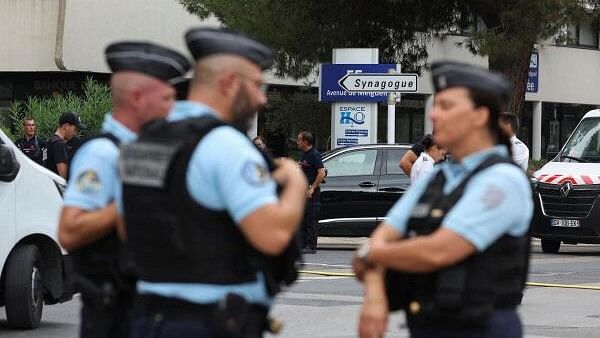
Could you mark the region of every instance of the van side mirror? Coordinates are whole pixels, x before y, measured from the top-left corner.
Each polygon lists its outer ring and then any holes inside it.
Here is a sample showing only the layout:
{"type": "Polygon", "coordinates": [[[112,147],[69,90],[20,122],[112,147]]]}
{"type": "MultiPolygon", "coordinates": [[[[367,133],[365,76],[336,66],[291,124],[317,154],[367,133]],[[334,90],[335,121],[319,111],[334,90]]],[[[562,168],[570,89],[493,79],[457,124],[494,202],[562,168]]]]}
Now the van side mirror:
{"type": "Polygon", "coordinates": [[[13,181],[19,172],[20,166],[16,159],[13,149],[7,145],[1,143],[0,148],[0,181],[7,182],[13,181]]]}

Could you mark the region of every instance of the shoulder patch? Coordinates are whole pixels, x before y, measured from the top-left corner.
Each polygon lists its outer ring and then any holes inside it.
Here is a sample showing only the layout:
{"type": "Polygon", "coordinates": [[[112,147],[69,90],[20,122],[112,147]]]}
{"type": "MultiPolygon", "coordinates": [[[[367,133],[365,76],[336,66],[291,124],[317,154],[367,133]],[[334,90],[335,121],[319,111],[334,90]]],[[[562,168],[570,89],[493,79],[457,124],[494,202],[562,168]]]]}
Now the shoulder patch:
{"type": "Polygon", "coordinates": [[[505,199],[505,193],[500,189],[492,185],[491,185],[486,188],[486,189],[484,193],[483,202],[485,205],[487,209],[493,209],[499,206],[505,199]]]}
{"type": "Polygon", "coordinates": [[[101,183],[98,174],[93,170],[86,170],[80,174],[77,178],[76,182],[76,186],[79,191],[85,193],[93,193],[98,192],[101,188],[101,183]]]}
{"type": "Polygon", "coordinates": [[[253,161],[248,161],[243,166],[241,175],[245,181],[253,185],[261,185],[269,181],[270,177],[268,169],[265,166],[253,161]]]}

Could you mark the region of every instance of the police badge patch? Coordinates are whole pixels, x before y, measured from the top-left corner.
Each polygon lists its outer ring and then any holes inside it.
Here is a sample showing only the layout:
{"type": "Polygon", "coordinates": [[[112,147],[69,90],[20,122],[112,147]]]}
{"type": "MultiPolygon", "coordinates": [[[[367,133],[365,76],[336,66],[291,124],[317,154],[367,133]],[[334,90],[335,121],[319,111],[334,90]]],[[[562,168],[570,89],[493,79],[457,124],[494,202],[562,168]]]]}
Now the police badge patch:
{"type": "Polygon", "coordinates": [[[244,180],[253,185],[260,185],[268,182],[270,176],[267,168],[255,162],[249,161],[243,166],[242,172],[242,176],[244,180]]]}
{"type": "Polygon", "coordinates": [[[95,171],[91,170],[86,170],[79,175],[76,181],[77,188],[80,192],[87,193],[93,193],[98,192],[101,188],[101,183],[98,175],[95,171]]]}

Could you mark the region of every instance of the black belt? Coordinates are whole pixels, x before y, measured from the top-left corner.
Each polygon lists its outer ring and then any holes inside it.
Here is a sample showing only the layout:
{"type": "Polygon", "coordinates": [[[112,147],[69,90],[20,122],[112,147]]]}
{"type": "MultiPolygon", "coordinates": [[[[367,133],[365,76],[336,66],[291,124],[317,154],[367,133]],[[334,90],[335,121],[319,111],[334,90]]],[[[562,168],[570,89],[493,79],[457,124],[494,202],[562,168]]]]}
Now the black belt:
{"type": "MultiPolygon", "coordinates": [[[[254,304],[247,304],[225,308],[221,303],[202,304],[189,302],[181,299],[165,297],[154,295],[138,295],[136,299],[135,316],[154,317],[156,321],[169,320],[183,320],[198,321],[204,323],[209,331],[213,332],[216,337],[241,338],[256,338],[263,337],[263,332],[269,329],[267,317],[268,311],[266,307],[254,304]],[[239,311],[242,307],[245,309],[242,316],[239,311]]],[[[242,297],[236,296],[239,300],[242,297]]]]}
{"type": "Polygon", "coordinates": [[[182,299],[165,297],[154,295],[137,295],[135,302],[136,314],[142,314],[140,315],[159,313],[164,314],[166,317],[182,319],[190,319],[194,320],[199,319],[207,319],[216,312],[218,305],[217,303],[204,304],[189,302],[182,299]]]}

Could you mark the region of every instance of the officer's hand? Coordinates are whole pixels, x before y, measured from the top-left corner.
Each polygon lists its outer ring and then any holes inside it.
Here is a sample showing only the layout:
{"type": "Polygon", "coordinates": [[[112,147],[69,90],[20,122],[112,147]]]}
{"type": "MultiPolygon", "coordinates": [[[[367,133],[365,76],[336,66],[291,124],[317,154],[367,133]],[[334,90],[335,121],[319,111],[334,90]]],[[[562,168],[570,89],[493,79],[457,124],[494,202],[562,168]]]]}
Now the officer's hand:
{"type": "Polygon", "coordinates": [[[286,186],[290,181],[303,182],[306,187],[307,185],[306,178],[299,167],[296,162],[286,158],[279,158],[275,160],[277,168],[272,174],[273,179],[282,186],[286,186]]]}
{"type": "Polygon", "coordinates": [[[385,298],[371,298],[367,296],[362,306],[359,321],[359,338],[377,338],[384,337],[384,334],[387,328],[388,314],[389,313],[387,301],[385,298]]]}

